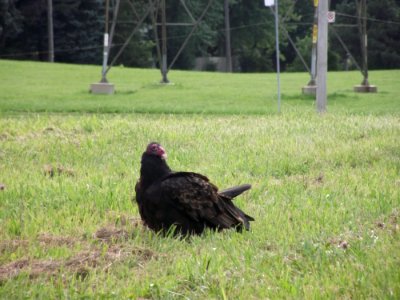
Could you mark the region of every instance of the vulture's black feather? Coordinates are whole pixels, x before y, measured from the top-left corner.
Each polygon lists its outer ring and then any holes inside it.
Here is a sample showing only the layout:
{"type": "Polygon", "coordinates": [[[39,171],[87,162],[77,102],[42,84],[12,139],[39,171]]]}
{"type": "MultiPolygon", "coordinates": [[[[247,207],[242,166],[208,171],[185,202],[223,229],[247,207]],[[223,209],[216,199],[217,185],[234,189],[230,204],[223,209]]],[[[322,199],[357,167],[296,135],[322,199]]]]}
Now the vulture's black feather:
{"type": "Polygon", "coordinates": [[[155,231],[169,231],[173,226],[178,234],[200,234],[207,228],[218,230],[230,228],[235,228],[240,231],[244,227],[247,231],[250,227],[249,221],[255,220],[233,204],[232,199],[252,187],[248,184],[234,187],[218,192],[218,188],[203,175],[191,172],[173,172],[166,163],[166,152],[159,143],[150,143],[142,156],[140,174],[140,178],[135,186],[136,198],[139,209],[140,216],[147,226],[155,231]]]}

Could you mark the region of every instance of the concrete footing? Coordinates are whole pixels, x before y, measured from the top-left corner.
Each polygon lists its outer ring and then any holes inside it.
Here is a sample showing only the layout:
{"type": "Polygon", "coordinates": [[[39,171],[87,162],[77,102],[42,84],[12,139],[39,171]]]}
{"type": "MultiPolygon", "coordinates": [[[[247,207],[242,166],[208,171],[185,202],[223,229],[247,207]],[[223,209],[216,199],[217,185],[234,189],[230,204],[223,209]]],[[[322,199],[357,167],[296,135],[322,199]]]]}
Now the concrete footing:
{"type": "Polygon", "coordinates": [[[90,85],[90,92],[94,94],[114,94],[115,91],[114,86],[113,84],[109,83],[105,83],[99,82],[101,83],[94,83],[90,85]]]}
{"type": "Polygon", "coordinates": [[[316,95],[316,90],[317,86],[315,85],[307,85],[302,88],[302,93],[308,95],[316,95]]]}
{"type": "Polygon", "coordinates": [[[354,92],[363,93],[377,93],[377,87],[374,85],[357,85],[355,86],[354,87],[354,92]]]}

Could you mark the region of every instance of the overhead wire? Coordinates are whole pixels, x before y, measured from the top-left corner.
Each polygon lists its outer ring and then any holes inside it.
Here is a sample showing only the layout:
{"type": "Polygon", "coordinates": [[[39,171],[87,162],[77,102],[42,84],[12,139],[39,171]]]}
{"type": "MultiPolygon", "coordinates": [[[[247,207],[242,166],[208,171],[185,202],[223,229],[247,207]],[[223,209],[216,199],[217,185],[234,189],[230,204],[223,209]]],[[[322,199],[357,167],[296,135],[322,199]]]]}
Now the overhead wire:
{"type": "MultiPolygon", "coordinates": [[[[400,25],[400,21],[382,20],[383,19],[369,18],[368,17],[366,18],[360,17],[362,20],[366,19],[368,21],[382,23],[398,25],[400,25]]],[[[353,15],[337,12],[336,11],[336,15],[342,16],[350,18],[358,19],[359,17],[357,15],[353,15]]]]}
{"type": "MultiPolygon", "coordinates": [[[[82,47],[77,47],[66,49],[54,49],[55,54],[70,52],[81,52],[98,49],[102,49],[104,45],[101,44],[97,45],[82,47]]],[[[0,54],[0,58],[9,58],[16,57],[45,55],[49,53],[49,51],[43,51],[36,51],[13,53],[8,53],[0,54]]],[[[231,31],[234,31],[254,27],[260,27],[270,23],[271,22],[258,22],[251,24],[246,24],[230,28],[231,31]]],[[[374,18],[365,18],[369,21],[389,24],[400,25],[400,22],[396,21],[378,19],[374,18]]],[[[285,22],[286,25],[310,26],[314,23],[310,22],[285,22]]],[[[186,37],[186,35],[177,35],[173,36],[170,36],[166,39],[170,41],[173,40],[181,39],[186,37]]],[[[342,13],[336,12],[336,15],[357,19],[359,16],[342,13]]],[[[334,27],[349,27],[358,26],[355,24],[339,24],[335,23],[334,27]]],[[[124,43],[113,43],[112,48],[116,48],[120,47],[124,45],[124,43]]],[[[220,29],[216,32],[224,32],[226,29],[220,29]]],[[[195,33],[192,35],[196,36],[200,35],[200,33],[195,33]]]]}
{"type": "MultiPolygon", "coordinates": [[[[57,53],[71,52],[86,51],[97,49],[102,49],[104,45],[98,45],[96,46],[78,47],[67,49],[55,49],[54,52],[57,53]]],[[[33,55],[48,54],[48,51],[33,51],[29,52],[24,52],[8,54],[0,54],[0,57],[7,57],[24,56],[33,55]]],[[[270,22],[259,22],[257,23],[249,24],[233,27],[231,27],[231,31],[261,26],[268,24],[270,22]]],[[[176,35],[174,36],[169,36],[166,40],[176,40],[181,39],[186,37],[186,35],[176,35]]],[[[295,25],[310,25],[313,23],[299,22],[287,22],[284,24],[295,25]]],[[[126,43],[113,43],[111,48],[122,46],[126,43]]],[[[224,32],[224,29],[220,29],[216,32],[224,32]]],[[[195,33],[192,35],[196,36],[200,35],[200,33],[195,33]]]]}

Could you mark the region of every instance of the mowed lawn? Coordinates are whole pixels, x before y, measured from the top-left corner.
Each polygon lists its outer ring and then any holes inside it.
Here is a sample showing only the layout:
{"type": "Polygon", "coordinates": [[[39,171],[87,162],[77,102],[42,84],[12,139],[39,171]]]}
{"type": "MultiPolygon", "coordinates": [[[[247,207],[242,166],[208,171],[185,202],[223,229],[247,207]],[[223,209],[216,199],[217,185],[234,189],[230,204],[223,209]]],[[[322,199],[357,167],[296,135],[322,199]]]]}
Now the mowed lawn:
{"type": "Polygon", "coordinates": [[[300,86],[308,80],[306,74],[283,74],[283,113],[276,114],[275,74],[230,74],[183,72],[172,72],[170,76],[175,85],[161,86],[157,84],[159,73],[153,70],[116,69],[110,76],[120,91],[114,96],[95,96],[87,93],[88,85],[97,78],[99,67],[0,61],[0,279],[0,299],[38,298],[195,299],[370,298],[400,298],[400,141],[399,98],[396,94],[396,71],[371,72],[371,82],[378,85],[379,93],[374,95],[354,94],[350,89],[360,81],[357,73],[333,73],[328,76],[335,79],[330,86],[328,114],[320,115],[314,113],[313,99],[299,95],[300,86]],[[221,188],[249,182],[254,188],[236,200],[237,205],[255,218],[251,231],[240,234],[233,231],[210,233],[184,240],[156,235],[141,224],[134,199],[134,185],[139,175],[141,153],[149,141],[159,141],[167,149],[169,165],[174,169],[195,171],[206,175],[221,188]],[[288,81],[298,84],[294,89],[288,81]],[[69,79],[59,82],[64,75],[69,79]]]}
{"type": "MultiPolygon", "coordinates": [[[[161,77],[159,70],[135,69],[115,67],[109,72],[108,80],[115,84],[117,93],[111,97],[107,95],[93,95],[88,92],[90,84],[99,82],[101,68],[97,66],[84,66],[0,60],[0,112],[76,112],[113,113],[173,113],[232,114],[273,114],[277,112],[277,88],[275,73],[261,74],[232,74],[205,72],[186,72],[172,70],[169,75],[170,85],[159,85],[161,77]]],[[[360,113],[369,114],[400,113],[400,108],[398,88],[400,84],[400,69],[389,71],[371,71],[369,75],[370,83],[378,86],[379,94],[355,94],[352,88],[363,80],[359,71],[345,72],[329,72],[328,77],[328,112],[360,113]]],[[[282,112],[314,111],[314,97],[301,95],[301,88],[309,82],[309,75],[305,73],[283,73],[281,76],[282,112]]]]}

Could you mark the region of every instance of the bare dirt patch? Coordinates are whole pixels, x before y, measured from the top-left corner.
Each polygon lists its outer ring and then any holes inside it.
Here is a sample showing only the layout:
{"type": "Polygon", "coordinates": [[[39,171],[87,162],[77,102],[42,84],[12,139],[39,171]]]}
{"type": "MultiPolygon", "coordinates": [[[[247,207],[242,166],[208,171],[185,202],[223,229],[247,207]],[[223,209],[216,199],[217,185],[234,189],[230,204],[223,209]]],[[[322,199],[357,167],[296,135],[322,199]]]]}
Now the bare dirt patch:
{"type": "Polygon", "coordinates": [[[397,234],[400,230],[399,222],[400,216],[400,210],[396,207],[389,216],[385,218],[385,217],[380,218],[380,219],[375,222],[375,227],[382,230],[386,229],[387,230],[391,233],[393,234],[397,234]]]}
{"type": "Polygon", "coordinates": [[[3,253],[7,251],[9,252],[13,252],[20,247],[27,247],[29,244],[29,242],[25,240],[18,239],[16,240],[12,240],[4,241],[0,242],[0,253],[3,253]]]}
{"type": "Polygon", "coordinates": [[[75,172],[73,169],[59,165],[57,166],[53,166],[49,164],[47,164],[43,166],[43,172],[45,176],[53,177],[56,175],[62,175],[64,174],[71,177],[75,176],[75,172]]]}
{"type": "Polygon", "coordinates": [[[109,226],[107,227],[103,227],[96,231],[94,235],[95,238],[101,240],[101,241],[110,242],[115,241],[124,240],[128,239],[129,235],[127,231],[123,229],[117,228],[113,226],[109,226]]]}
{"type": "Polygon", "coordinates": [[[138,256],[139,254],[141,260],[147,260],[154,255],[148,256],[146,250],[144,253],[133,247],[124,247],[120,245],[114,245],[105,251],[102,249],[91,249],[80,252],[65,260],[41,259],[21,259],[7,264],[0,267],[0,282],[1,282],[19,275],[22,273],[28,274],[29,278],[35,278],[42,275],[54,275],[63,271],[76,274],[78,276],[83,278],[89,275],[91,269],[101,267],[103,271],[107,271],[113,264],[126,259],[134,255],[138,256]]]}
{"type": "Polygon", "coordinates": [[[52,247],[56,246],[60,246],[64,245],[71,246],[80,241],[79,240],[78,238],[77,238],[65,236],[66,237],[61,236],[57,236],[47,233],[41,233],[37,238],[38,242],[43,246],[48,246],[52,247]]]}
{"type": "MultiPolygon", "coordinates": [[[[23,258],[0,266],[0,283],[13,278],[21,274],[26,274],[31,278],[56,275],[65,272],[75,274],[78,278],[83,279],[87,277],[93,269],[101,269],[101,271],[106,272],[115,264],[130,259],[137,261],[138,265],[143,266],[143,263],[161,255],[145,248],[131,245],[127,243],[132,233],[124,228],[119,228],[113,225],[100,227],[92,236],[94,240],[101,243],[92,243],[88,239],[64,236],[56,236],[49,233],[43,233],[39,234],[34,243],[38,242],[40,246],[45,248],[58,247],[66,245],[71,247],[78,243],[84,250],[78,252],[66,259],[41,259],[23,258]]],[[[14,240],[0,243],[0,252],[8,251],[13,252],[20,247],[29,248],[30,242],[26,240],[14,240]]],[[[133,221],[137,222],[137,219],[126,217],[126,224],[130,227],[133,221]]]]}

